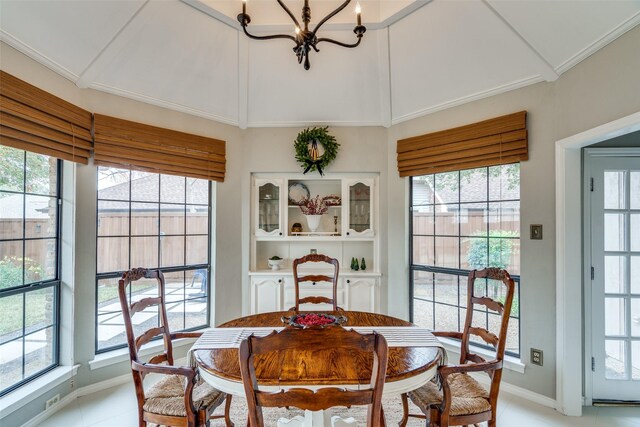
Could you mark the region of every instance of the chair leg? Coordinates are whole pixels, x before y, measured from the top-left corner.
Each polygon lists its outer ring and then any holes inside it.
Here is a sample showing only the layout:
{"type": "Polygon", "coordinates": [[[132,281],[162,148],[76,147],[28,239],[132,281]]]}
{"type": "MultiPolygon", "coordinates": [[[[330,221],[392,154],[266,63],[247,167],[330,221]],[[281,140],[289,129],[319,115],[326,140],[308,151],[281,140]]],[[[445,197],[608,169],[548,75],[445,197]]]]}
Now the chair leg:
{"type": "Polygon", "coordinates": [[[230,409],[232,401],[232,396],[231,394],[227,394],[225,401],[225,405],[224,416],[226,427],[234,427],[234,423],[231,421],[230,416],[230,409]]]}
{"type": "Polygon", "coordinates": [[[408,398],[406,393],[402,393],[401,396],[403,412],[403,416],[401,420],[398,425],[400,426],[398,427],[405,427],[408,421],[409,414],[408,411],[408,398]]]}
{"type": "Polygon", "coordinates": [[[381,407],[380,415],[381,419],[380,422],[380,426],[382,427],[386,427],[386,419],[384,413],[384,411],[381,407]]]}

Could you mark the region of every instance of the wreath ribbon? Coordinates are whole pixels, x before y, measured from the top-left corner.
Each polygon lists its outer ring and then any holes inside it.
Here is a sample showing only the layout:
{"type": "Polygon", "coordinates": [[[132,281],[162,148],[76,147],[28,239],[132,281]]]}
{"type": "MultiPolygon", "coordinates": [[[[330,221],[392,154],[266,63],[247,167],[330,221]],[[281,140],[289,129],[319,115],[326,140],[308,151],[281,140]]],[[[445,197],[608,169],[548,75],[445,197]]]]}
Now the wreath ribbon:
{"type": "Polygon", "coordinates": [[[324,176],[324,172],[322,170],[322,159],[318,155],[318,142],[315,138],[311,143],[311,148],[309,151],[311,158],[305,160],[306,169],[304,170],[303,174],[306,174],[315,166],[321,176],[324,176]]]}

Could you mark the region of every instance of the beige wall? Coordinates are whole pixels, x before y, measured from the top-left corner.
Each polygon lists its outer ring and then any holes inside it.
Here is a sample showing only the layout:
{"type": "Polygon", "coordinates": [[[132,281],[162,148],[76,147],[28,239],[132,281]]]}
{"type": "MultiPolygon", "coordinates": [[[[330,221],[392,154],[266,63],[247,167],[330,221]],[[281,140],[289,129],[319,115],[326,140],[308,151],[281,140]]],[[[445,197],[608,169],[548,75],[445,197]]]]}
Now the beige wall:
{"type": "MultiPolygon", "coordinates": [[[[555,397],[555,224],[554,142],[559,139],[633,113],[640,110],[640,54],[640,27],[633,30],[581,63],[552,83],[542,83],[429,115],[389,128],[342,127],[330,129],[341,145],[341,152],[329,172],[380,172],[382,303],[383,310],[400,317],[408,316],[408,179],[399,179],[396,169],[395,144],[398,139],[449,128],[521,110],[528,110],[530,159],[521,165],[521,227],[522,287],[521,292],[522,352],[526,359],[530,346],[545,351],[545,367],[527,366],[526,374],[508,373],[505,380],[548,397],[555,397]],[[528,240],[528,226],[533,223],[543,224],[545,240],[540,241],[528,240]]],[[[227,140],[227,174],[225,182],[215,185],[215,324],[248,312],[249,217],[250,172],[295,172],[300,170],[293,157],[293,140],[300,129],[272,128],[242,130],[222,124],[88,89],[81,89],[4,44],[0,44],[0,65],[3,70],[91,111],[178,130],[227,140]]],[[[84,364],[79,375],[79,385],[86,385],[127,372],[126,363],[95,371],[88,371],[85,363],[93,358],[93,328],[84,326],[93,324],[95,238],[76,240],[76,269],[75,362],[84,364]]],[[[77,167],[78,216],[76,223],[77,236],[95,236],[95,171],[92,165],[77,167]]]]}
{"type": "MultiPolygon", "coordinates": [[[[555,141],[631,114],[640,111],[640,26],[623,36],[561,76],[556,82],[538,84],[433,114],[394,126],[389,130],[388,158],[389,170],[395,168],[395,142],[399,139],[462,125],[522,110],[528,110],[527,125],[529,132],[529,160],[521,163],[521,350],[527,367],[524,375],[508,371],[504,379],[514,384],[549,397],[555,397],[555,178],[555,141]],[[528,352],[531,347],[543,349],[545,366],[541,367],[528,364],[528,352]],[[535,241],[528,238],[530,224],[542,224],[544,228],[544,241],[535,241]]],[[[404,253],[403,259],[407,259],[406,231],[408,227],[406,210],[407,182],[390,172],[388,186],[389,202],[388,223],[389,283],[404,284],[408,275],[407,262],[391,261],[395,254],[404,253]]],[[[389,306],[393,315],[404,316],[407,312],[408,289],[402,285],[389,288],[389,306]]]]}

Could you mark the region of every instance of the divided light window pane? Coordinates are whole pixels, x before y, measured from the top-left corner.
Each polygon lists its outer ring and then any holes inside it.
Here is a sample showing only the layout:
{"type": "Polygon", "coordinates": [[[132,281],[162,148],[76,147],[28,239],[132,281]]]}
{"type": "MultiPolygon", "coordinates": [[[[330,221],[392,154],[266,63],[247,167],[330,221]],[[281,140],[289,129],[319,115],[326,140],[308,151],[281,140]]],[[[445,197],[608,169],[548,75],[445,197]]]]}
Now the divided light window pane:
{"type": "MultiPolygon", "coordinates": [[[[117,291],[118,281],[124,271],[138,267],[162,269],[165,278],[167,308],[170,330],[175,331],[204,327],[208,325],[208,283],[210,264],[209,247],[210,243],[209,228],[209,182],[205,180],[113,168],[99,167],[97,174],[98,185],[97,286],[98,308],[96,322],[97,328],[96,351],[102,352],[126,346],[123,320],[117,291]]],[[[155,281],[139,280],[130,289],[132,300],[156,296],[158,291],[155,281]]],[[[134,329],[139,330],[158,324],[159,318],[157,313],[148,310],[133,316],[134,329]]]]}
{"type": "Polygon", "coordinates": [[[48,156],[31,153],[0,145],[0,397],[45,371],[52,369],[58,364],[57,343],[58,296],[59,278],[58,268],[59,228],[59,191],[58,178],[61,161],[48,156]]]}
{"type": "MultiPolygon", "coordinates": [[[[467,302],[466,277],[469,270],[490,267],[499,267],[509,271],[519,288],[520,260],[520,199],[519,163],[414,177],[411,181],[412,198],[411,203],[412,280],[413,298],[412,310],[414,323],[430,328],[458,330],[463,327],[467,302]]],[[[516,291],[510,320],[507,352],[516,356],[520,354],[519,333],[519,292],[516,291]]],[[[502,285],[481,283],[477,293],[497,299],[504,298],[502,285]]],[[[474,314],[474,321],[480,322],[480,326],[495,331],[497,315],[490,316],[474,314]]]]}

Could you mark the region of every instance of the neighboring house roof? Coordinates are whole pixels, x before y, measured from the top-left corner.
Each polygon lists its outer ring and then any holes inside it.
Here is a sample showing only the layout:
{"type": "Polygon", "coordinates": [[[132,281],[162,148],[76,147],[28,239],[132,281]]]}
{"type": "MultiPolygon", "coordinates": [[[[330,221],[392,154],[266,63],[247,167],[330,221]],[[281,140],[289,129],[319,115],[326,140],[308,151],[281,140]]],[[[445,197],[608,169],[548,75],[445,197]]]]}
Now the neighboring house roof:
{"type": "MultiPolygon", "coordinates": [[[[433,180],[413,180],[413,205],[427,205],[432,203],[439,204],[447,203],[458,204],[458,189],[453,186],[444,185],[435,190],[433,180]]],[[[462,177],[461,182],[462,186],[461,190],[465,195],[461,203],[470,203],[487,201],[487,183],[485,179],[477,179],[462,177]]],[[[492,181],[489,188],[489,200],[518,200],[520,197],[519,186],[511,188],[508,184],[509,176],[504,172],[501,179],[502,183],[502,191],[499,187],[500,179],[497,179],[495,185],[492,181]]]]}
{"type": "MultiPolygon", "coordinates": [[[[98,195],[101,210],[122,211],[128,210],[128,208],[124,209],[121,202],[115,200],[121,200],[125,201],[129,200],[129,192],[131,188],[133,202],[142,202],[157,203],[159,189],[161,188],[161,199],[163,202],[176,203],[183,203],[182,196],[171,197],[177,195],[184,194],[184,184],[180,182],[183,178],[175,176],[163,175],[161,185],[159,185],[159,174],[145,174],[131,180],[131,187],[128,181],[105,188],[99,189],[98,195]]],[[[208,200],[208,186],[205,180],[195,180],[188,177],[186,185],[190,186],[188,193],[189,197],[188,203],[195,201],[201,202],[208,200]]],[[[146,208],[139,205],[135,205],[131,207],[136,211],[153,211],[158,208],[146,208]]],[[[178,206],[176,206],[177,211],[182,209],[178,206]]],[[[164,211],[168,210],[163,207],[164,211]]]]}

